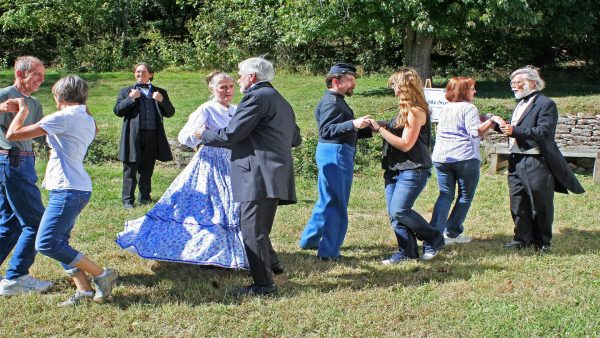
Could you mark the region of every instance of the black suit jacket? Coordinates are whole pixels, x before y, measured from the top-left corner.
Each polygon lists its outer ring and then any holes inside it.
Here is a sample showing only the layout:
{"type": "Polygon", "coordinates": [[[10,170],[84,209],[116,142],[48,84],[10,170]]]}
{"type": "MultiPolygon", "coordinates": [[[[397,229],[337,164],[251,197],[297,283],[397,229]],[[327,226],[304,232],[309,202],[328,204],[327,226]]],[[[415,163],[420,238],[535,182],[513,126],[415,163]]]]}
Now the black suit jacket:
{"type": "Polygon", "coordinates": [[[579,194],[585,191],[568,166],[555,141],[555,134],[558,118],[558,112],[555,102],[543,95],[539,93],[532,98],[533,101],[528,108],[524,111],[519,120],[513,128],[512,136],[515,140],[517,145],[522,152],[533,148],[538,147],[548,167],[552,173],[555,179],[555,192],[568,193],[568,191],[579,194]]]}
{"type": "Polygon", "coordinates": [[[260,82],[246,92],[228,126],[218,130],[205,130],[202,134],[202,143],[209,146],[226,147],[231,149],[231,177],[233,200],[237,202],[243,202],[254,201],[266,198],[279,198],[279,204],[291,204],[296,202],[295,186],[291,148],[297,146],[301,143],[300,131],[295,121],[295,115],[291,106],[269,82],[260,82]]]}
{"type": "MultiPolygon", "coordinates": [[[[117,98],[116,104],[113,110],[114,114],[123,118],[118,160],[125,162],[135,162],[139,160],[138,155],[140,151],[139,134],[139,121],[140,105],[139,100],[135,100],[129,97],[129,92],[137,87],[134,85],[121,89],[117,98]]],[[[163,122],[163,116],[168,118],[174,115],[175,109],[170,101],[166,90],[152,85],[152,91],[158,91],[163,97],[163,102],[155,102],[160,116],[158,123],[159,125],[158,129],[159,135],[157,160],[164,161],[169,161],[173,159],[169,144],[165,132],[163,122]]]]}

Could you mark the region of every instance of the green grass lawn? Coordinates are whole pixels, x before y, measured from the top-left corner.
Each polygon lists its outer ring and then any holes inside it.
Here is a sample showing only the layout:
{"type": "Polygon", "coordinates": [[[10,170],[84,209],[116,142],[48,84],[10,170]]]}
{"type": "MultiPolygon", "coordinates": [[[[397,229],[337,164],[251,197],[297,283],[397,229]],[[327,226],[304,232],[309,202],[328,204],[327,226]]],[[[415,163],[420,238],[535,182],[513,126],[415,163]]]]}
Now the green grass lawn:
{"type": "MultiPolygon", "coordinates": [[[[466,234],[474,239],[470,244],[446,247],[433,261],[384,266],[379,263],[395,250],[395,240],[386,215],[382,177],[375,161],[369,168],[356,175],[349,208],[350,226],[342,251],[346,259],[339,263],[329,263],[316,260],[314,251],[301,251],[296,244],[316,198],[316,178],[297,177],[298,204],[279,208],[272,234],[273,243],[285,267],[285,273],[275,278],[281,292],[272,297],[240,299],[231,296],[231,291],[252,281],[247,272],[200,268],[196,266],[163,263],[157,264],[120,249],[114,242],[115,234],[122,230],[124,221],[142,216],[151,206],[126,211],[120,207],[121,167],[118,162],[87,166],[94,185],[93,198],[81,215],[72,235],[72,244],[98,262],[119,269],[122,275],[111,302],[85,305],[77,308],[57,308],[56,304],[70,296],[74,289],[57,262],[38,254],[31,275],[57,283],[47,294],[0,298],[0,336],[312,336],[600,336],[600,205],[600,185],[593,184],[591,176],[578,176],[587,191],[584,195],[557,195],[552,254],[538,255],[529,249],[517,252],[503,250],[502,243],[511,240],[513,225],[508,208],[508,192],[505,175],[488,175],[484,167],[476,197],[465,225],[466,234]]],[[[158,73],[155,82],[169,91],[177,110],[176,116],[166,122],[169,136],[174,138],[190,112],[207,99],[208,93],[202,79],[204,73],[158,73]]],[[[85,74],[92,85],[90,107],[101,127],[101,137],[118,139],[121,121],[111,113],[119,87],[131,84],[131,73],[85,74]]],[[[292,104],[304,135],[314,132],[313,109],[324,87],[321,77],[281,74],[274,84],[292,104]]],[[[386,75],[359,78],[356,95],[348,100],[358,115],[369,114],[379,117],[392,117],[396,100],[385,89],[386,75]]],[[[479,89],[478,106],[513,105],[507,83],[485,83],[479,89]]],[[[598,86],[582,95],[582,83],[572,90],[548,88],[548,94],[558,100],[580,100],[592,106],[600,101],[598,86]]],[[[161,164],[154,173],[154,196],[158,197],[181,170],[173,166],[161,164]]],[[[436,181],[434,176],[414,207],[428,219],[437,196],[436,181]]],[[[51,72],[46,83],[37,96],[42,100],[46,113],[54,112],[49,89],[59,75],[51,72]]],[[[0,87],[12,82],[9,72],[0,72],[0,87]]],[[[40,160],[37,169],[41,180],[45,164],[40,160]]]]}

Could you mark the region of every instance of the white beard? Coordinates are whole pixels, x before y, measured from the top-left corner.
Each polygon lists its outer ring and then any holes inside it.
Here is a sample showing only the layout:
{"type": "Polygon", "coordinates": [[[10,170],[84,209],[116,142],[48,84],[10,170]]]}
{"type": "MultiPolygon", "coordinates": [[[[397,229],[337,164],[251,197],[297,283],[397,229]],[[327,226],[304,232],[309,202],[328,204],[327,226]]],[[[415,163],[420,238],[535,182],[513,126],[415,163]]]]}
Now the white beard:
{"type": "Polygon", "coordinates": [[[530,94],[534,91],[531,87],[529,82],[525,82],[521,90],[514,92],[514,95],[516,99],[520,99],[530,94]]]}

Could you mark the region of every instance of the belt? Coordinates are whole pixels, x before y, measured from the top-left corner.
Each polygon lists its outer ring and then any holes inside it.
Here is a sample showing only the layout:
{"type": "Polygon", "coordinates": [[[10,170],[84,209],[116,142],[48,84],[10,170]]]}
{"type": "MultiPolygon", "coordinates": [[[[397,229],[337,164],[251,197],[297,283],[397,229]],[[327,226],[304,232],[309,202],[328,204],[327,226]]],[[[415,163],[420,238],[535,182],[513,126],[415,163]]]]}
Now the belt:
{"type": "MultiPolygon", "coordinates": [[[[35,153],[32,151],[20,151],[19,154],[21,156],[35,156],[35,153]]],[[[9,150],[0,149],[0,155],[7,155],[9,154],[9,150]]]]}

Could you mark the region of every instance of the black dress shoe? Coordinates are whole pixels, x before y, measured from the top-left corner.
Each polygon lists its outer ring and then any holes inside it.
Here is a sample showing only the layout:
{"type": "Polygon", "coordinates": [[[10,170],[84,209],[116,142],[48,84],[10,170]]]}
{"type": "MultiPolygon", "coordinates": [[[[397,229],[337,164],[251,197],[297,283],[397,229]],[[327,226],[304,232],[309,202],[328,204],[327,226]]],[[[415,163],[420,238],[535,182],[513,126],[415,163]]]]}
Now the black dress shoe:
{"type": "Polygon", "coordinates": [[[284,272],[284,268],[282,264],[280,263],[278,263],[271,266],[271,267],[273,274],[278,275],[282,274],[284,272]]]}
{"type": "Polygon", "coordinates": [[[266,286],[261,286],[254,284],[241,288],[233,294],[238,297],[253,296],[261,296],[271,294],[277,292],[277,288],[274,284],[266,286]]]}
{"type": "Polygon", "coordinates": [[[518,250],[526,248],[530,246],[531,245],[520,241],[512,240],[512,241],[503,245],[503,247],[509,249],[513,249],[518,250]]]}
{"type": "Polygon", "coordinates": [[[133,209],[134,207],[135,206],[131,203],[124,203],[123,206],[124,209],[129,210],[133,209]]]}
{"type": "Polygon", "coordinates": [[[142,205],[146,205],[153,204],[154,202],[154,200],[150,198],[151,199],[140,199],[139,203],[142,205]]]}
{"type": "Polygon", "coordinates": [[[548,244],[536,244],[535,246],[534,244],[534,249],[537,253],[542,254],[550,253],[551,251],[550,245],[548,244]]]}

